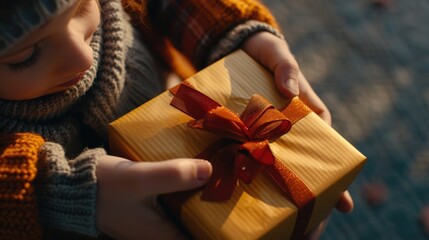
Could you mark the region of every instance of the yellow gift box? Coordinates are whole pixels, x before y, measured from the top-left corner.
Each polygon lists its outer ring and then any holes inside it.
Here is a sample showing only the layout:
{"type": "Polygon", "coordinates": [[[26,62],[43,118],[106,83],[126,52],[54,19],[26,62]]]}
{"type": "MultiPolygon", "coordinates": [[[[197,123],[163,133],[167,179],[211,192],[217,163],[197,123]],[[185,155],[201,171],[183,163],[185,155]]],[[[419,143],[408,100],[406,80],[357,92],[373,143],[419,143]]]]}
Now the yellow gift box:
{"type": "MultiPolygon", "coordinates": [[[[281,193],[278,187],[264,174],[260,174],[249,184],[238,181],[230,200],[219,202],[201,201],[202,190],[194,192],[181,206],[179,216],[181,223],[195,239],[290,239],[296,226],[304,223],[296,223],[299,208],[281,193]]],[[[290,131],[269,144],[272,154],[299,178],[315,196],[314,205],[309,219],[304,228],[306,234],[330,214],[341,193],[350,185],[361,169],[367,159],[315,113],[311,112],[293,124],[290,131]]],[[[158,96],[110,124],[109,129],[109,140],[112,153],[124,157],[137,161],[160,161],[175,158],[197,156],[201,151],[220,138],[214,134],[189,128],[187,124],[192,118],[170,105],[173,95],[169,90],[158,96]]],[[[186,80],[191,86],[227,108],[237,113],[241,113],[253,94],[262,95],[278,109],[284,108],[290,101],[283,97],[275,87],[272,75],[242,51],[236,51],[186,80]]]]}

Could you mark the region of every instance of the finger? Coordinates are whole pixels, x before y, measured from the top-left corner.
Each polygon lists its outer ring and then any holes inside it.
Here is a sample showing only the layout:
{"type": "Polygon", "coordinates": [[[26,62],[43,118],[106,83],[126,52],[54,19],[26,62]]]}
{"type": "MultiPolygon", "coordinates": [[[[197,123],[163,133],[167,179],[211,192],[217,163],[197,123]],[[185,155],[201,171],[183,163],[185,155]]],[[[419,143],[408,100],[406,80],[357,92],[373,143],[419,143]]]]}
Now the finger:
{"type": "Polygon", "coordinates": [[[141,212],[141,217],[145,219],[146,229],[143,234],[141,231],[142,224],[137,222],[135,225],[137,231],[139,231],[140,235],[138,239],[175,239],[179,240],[183,239],[183,240],[187,239],[182,231],[180,231],[178,227],[164,214],[159,214],[159,211],[150,209],[152,211],[145,211],[147,210],[141,212]]]}
{"type": "Polygon", "coordinates": [[[353,199],[348,191],[345,191],[340,197],[336,205],[336,208],[341,212],[348,213],[352,211],[354,207],[353,199]]]}
{"type": "MultiPolygon", "coordinates": [[[[288,45],[282,40],[276,38],[271,40],[277,43],[275,48],[270,48],[263,56],[261,62],[263,65],[268,67],[268,68],[274,75],[275,82],[280,92],[284,95],[290,98],[299,94],[299,67],[297,62],[295,58],[290,51],[288,45]]],[[[270,37],[275,38],[275,35],[270,37]]]]}
{"type": "Polygon", "coordinates": [[[330,218],[330,216],[323,221],[314,229],[303,239],[305,240],[318,240],[321,236],[325,230],[330,218]]]}
{"type": "Polygon", "coordinates": [[[298,95],[299,91],[298,84],[298,79],[299,68],[297,63],[287,44],[287,42],[268,32],[259,32],[250,37],[243,45],[243,50],[267,69],[274,74],[275,81],[278,88],[283,95],[290,97],[298,95]],[[263,47],[268,46],[270,47],[263,47]]]}
{"type": "Polygon", "coordinates": [[[280,92],[284,95],[290,98],[298,95],[300,91],[299,86],[299,67],[297,62],[295,58],[290,51],[288,45],[283,40],[277,39],[273,39],[273,41],[278,42],[275,48],[268,50],[268,54],[263,55],[267,58],[262,58],[263,60],[262,64],[268,67],[268,68],[274,75],[274,79],[277,86],[280,92]]]}
{"type": "Polygon", "coordinates": [[[299,74],[299,86],[300,92],[299,96],[302,101],[314,112],[320,116],[324,121],[330,125],[331,125],[331,115],[328,109],[321,99],[319,97],[314,91],[309,83],[301,71],[299,74]]]}
{"type": "Polygon", "coordinates": [[[109,212],[109,226],[102,226],[103,232],[116,239],[186,239],[182,232],[177,228],[167,216],[156,209],[143,205],[128,204],[123,206],[120,208],[111,208],[109,212]]]}
{"type": "Polygon", "coordinates": [[[128,174],[133,174],[132,178],[139,183],[139,190],[145,195],[142,197],[193,189],[204,185],[211,175],[212,169],[211,165],[208,161],[197,159],[175,159],[171,160],[158,162],[151,162],[139,163],[132,166],[132,168],[128,169],[128,174]]]}
{"type": "Polygon", "coordinates": [[[280,92],[286,97],[291,98],[298,95],[300,91],[299,86],[299,69],[297,64],[294,60],[288,59],[281,59],[279,64],[275,66],[273,71],[276,85],[280,92]]]}

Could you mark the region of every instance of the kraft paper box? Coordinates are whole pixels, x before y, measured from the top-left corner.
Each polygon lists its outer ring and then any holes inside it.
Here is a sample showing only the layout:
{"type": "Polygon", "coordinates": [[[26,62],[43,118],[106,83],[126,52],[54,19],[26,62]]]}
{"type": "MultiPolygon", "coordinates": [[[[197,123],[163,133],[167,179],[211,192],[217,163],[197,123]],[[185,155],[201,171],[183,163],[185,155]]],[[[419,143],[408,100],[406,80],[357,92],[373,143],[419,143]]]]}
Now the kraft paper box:
{"type": "MultiPolygon", "coordinates": [[[[213,202],[200,200],[203,191],[198,191],[190,197],[181,205],[179,218],[184,226],[195,239],[290,239],[296,226],[303,223],[297,223],[298,209],[294,203],[282,194],[278,187],[264,174],[260,173],[249,185],[239,180],[229,201],[213,202]]],[[[304,227],[306,234],[330,214],[342,192],[350,185],[361,169],[366,159],[363,155],[313,112],[291,125],[291,130],[268,145],[275,157],[301,179],[315,196],[314,204],[308,222],[304,227]]],[[[182,157],[195,157],[204,149],[221,137],[201,130],[189,128],[187,124],[192,118],[170,105],[173,95],[170,91],[167,91],[110,124],[109,129],[109,139],[112,152],[117,155],[137,161],[159,161],[182,157]]],[[[277,109],[281,109],[291,101],[279,94],[274,84],[272,75],[243,52],[237,51],[206,68],[187,80],[193,87],[227,108],[239,114],[243,111],[251,96],[256,93],[267,99],[277,109]]]]}

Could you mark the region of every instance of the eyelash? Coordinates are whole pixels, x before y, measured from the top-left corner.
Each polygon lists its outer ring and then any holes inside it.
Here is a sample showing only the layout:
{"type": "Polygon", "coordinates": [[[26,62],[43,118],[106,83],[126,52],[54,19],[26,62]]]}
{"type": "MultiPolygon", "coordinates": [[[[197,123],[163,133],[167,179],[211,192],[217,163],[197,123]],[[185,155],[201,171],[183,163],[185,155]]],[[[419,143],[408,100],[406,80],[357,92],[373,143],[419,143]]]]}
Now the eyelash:
{"type": "MultiPolygon", "coordinates": [[[[41,50],[40,52],[40,47],[36,44],[34,47],[33,53],[27,59],[22,62],[18,63],[8,64],[10,69],[16,71],[18,71],[26,69],[32,66],[36,63],[40,56],[41,50]]],[[[84,16],[89,13],[89,10],[91,3],[92,0],[82,0],[75,13],[75,16],[80,17],[84,16]]]]}
{"type": "Polygon", "coordinates": [[[75,13],[75,16],[80,17],[84,16],[89,13],[89,11],[91,3],[92,0],[82,0],[82,1],[78,7],[75,13]]]}
{"type": "Polygon", "coordinates": [[[32,53],[27,59],[23,61],[18,63],[8,64],[10,69],[16,71],[18,71],[26,69],[32,66],[36,63],[39,58],[41,54],[40,47],[36,44],[32,53]]]}

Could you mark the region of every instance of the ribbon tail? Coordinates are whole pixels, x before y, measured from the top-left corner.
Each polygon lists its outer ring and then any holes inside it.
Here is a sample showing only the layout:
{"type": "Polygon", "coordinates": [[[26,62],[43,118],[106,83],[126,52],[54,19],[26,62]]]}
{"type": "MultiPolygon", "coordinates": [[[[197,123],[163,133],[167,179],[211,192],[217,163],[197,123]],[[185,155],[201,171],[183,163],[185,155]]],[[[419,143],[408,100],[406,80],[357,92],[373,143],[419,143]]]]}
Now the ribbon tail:
{"type": "Polygon", "coordinates": [[[306,228],[310,220],[313,211],[315,200],[315,195],[311,191],[299,177],[283,164],[277,160],[276,160],[274,164],[266,167],[266,171],[271,178],[278,184],[282,190],[282,193],[294,203],[299,209],[294,230],[291,239],[302,239],[304,236],[306,228]]]}
{"type": "Polygon", "coordinates": [[[221,139],[202,151],[196,158],[202,158],[210,161],[213,167],[213,172],[211,177],[204,189],[202,194],[201,199],[207,201],[214,201],[219,202],[228,200],[232,195],[237,184],[238,178],[234,173],[234,153],[239,145],[233,143],[233,141],[226,139],[221,139]]]}

